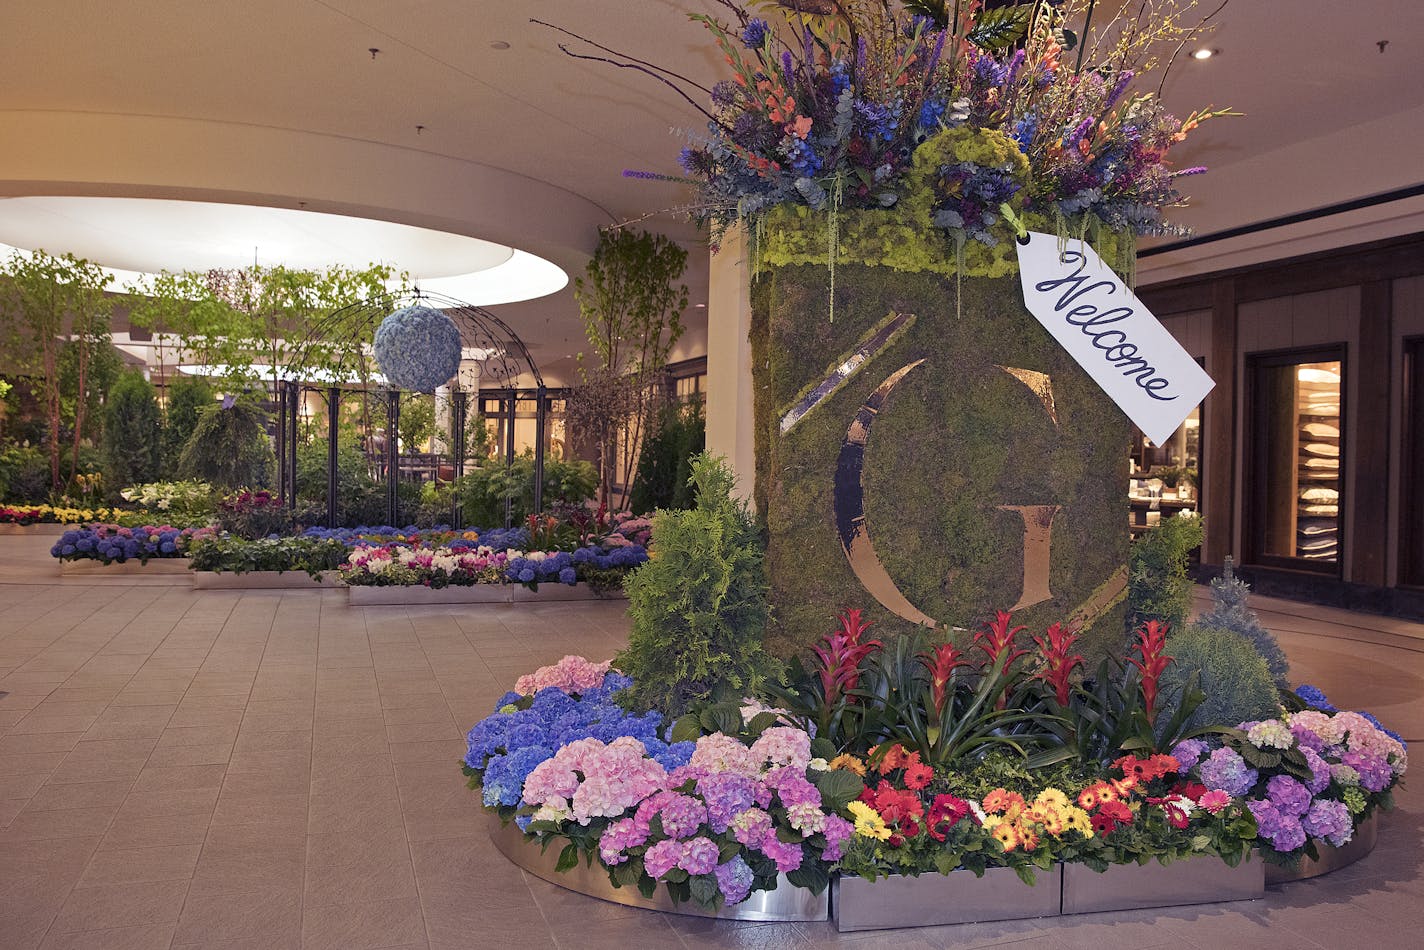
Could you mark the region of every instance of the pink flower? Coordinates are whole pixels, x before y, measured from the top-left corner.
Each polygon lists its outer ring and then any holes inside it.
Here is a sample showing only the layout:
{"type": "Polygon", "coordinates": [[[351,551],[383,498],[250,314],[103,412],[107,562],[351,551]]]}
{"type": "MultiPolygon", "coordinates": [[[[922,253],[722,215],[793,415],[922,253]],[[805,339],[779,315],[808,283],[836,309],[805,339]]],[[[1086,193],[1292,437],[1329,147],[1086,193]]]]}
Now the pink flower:
{"type": "Polygon", "coordinates": [[[581,656],[568,655],[555,664],[540,668],[533,673],[522,676],[516,681],[515,691],[525,695],[531,695],[546,687],[555,687],[569,693],[577,693],[596,688],[602,684],[605,675],[611,667],[611,661],[594,663],[581,656]]]}
{"type": "Polygon", "coordinates": [[[1202,794],[1198,800],[1198,805],[1212,815],[1217,815],[1231,803],[1231,796],[1225,791],[1218,789],[1212,789],[1202,794]]]}

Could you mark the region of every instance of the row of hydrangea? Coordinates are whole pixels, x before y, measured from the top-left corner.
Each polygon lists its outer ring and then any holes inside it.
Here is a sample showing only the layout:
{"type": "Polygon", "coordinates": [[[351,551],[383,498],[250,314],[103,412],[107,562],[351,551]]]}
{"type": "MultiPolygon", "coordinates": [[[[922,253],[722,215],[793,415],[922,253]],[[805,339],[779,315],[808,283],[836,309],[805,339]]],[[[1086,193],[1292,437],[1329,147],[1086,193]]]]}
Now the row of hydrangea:
{"type": "Polygon", "coordinates": [[[1244,736],[1186,740],[1174,749],[1174,754],[1206,785],[1244,801],[1257,822],[1261,842],[1284,861],[1302,854],[1312,841],[1338,846],[1349,843],[1358,824],[1377,807],[1388,803],[1390,790],[1404,776],[1408,762],[1406,744],[1367,713],[1335,711],[1314,687],[1305,687],[1301,694],[1319,701],[1320,706],[1286,714],[1282,719],[1240,724],[1244,736]]]}
{"type": "Polygon", "coordinates": [[[610,549],[590,545],[573,551],[524,551],[516,549],[496,549],[473,542],[456,541],[440,547],[413,546],[397,543],[373,546],[358,542],[341,568],[346,583],[355,586],[426,586],[436,588],[482,584],[517,583],[537,588],[540,582],[573,585],[589,573],[630,570],[648,560],[646,548],[631,544],[610,549]]]}
{"type": "Polygon", "coordinates": [[[394,544],[417,546],[485,546],[498,550],[526,548],[528,544],[528,533],[522,528],[461,529],[453,530],[447,525],[437,525],[426,529],[414,526],[398,527],[387,525],[364,525],[352,528],[309,527],[302,532],[303,537],[338,540],[348,547],[394,544]]]}
{"type": "Polygon", "coordinates": [[[193,541],[215,535],[216,531],[212,527],[179,529],[168,525],[130,528],[112,524],[97,524],[66,530],[51,548],[51,555],[62,560],[96,559],[105,564],[137,560],[144,563],[151,558],[173,558],[184,557],[193,541]]]}

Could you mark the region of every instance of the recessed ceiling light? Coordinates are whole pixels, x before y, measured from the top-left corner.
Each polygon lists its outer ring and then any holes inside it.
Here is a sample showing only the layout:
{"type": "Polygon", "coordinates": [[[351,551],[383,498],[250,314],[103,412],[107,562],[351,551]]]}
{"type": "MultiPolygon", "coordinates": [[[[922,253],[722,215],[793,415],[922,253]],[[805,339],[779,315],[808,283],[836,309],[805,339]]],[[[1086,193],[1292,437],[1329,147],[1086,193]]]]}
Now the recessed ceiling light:
{"type": "Polygon", "coordinates": [[[500,50],[507,50],[510,48],[511,44],[505,41],[499,40],[501,41],[494,41],[489,44],[491,49],[500,50]]]}
{"type": "Polygon", "coordinates": [[[705,309],[707,305],[704,303],[698,303],[694,305],[694,308],[699,309],[705,309]]]}
{"type": "Polygon", "coordinates": [[[1206,60],[1220,54],[1220,49],[1202,48],[1195,51],[1191,54],[1194,59],[1201,60],[1206,60]]]}

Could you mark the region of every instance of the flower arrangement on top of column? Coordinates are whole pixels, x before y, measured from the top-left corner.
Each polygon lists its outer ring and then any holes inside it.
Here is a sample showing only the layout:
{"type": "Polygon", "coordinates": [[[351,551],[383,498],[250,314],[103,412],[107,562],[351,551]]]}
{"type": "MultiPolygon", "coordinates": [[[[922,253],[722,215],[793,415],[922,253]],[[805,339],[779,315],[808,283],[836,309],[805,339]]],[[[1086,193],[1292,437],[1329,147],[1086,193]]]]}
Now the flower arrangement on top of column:
{"type": "Polygon", "coordinates": [[[1167,152],[1201,122],[1229,110],[1195,111],[1182,120],[1168,113],[1154,93],[1137,90],[1133,79],[1157,65],[1157,50],[1178,47],[1195,31],[1182,21],[1187,4],[1157,3],[1134,20],[1131,3],[1118,16],[1075,35],[1065,26],[1083,24],[1087,0],[1023,3],[986,10],[980,0],[846,0],[762,2],[765,19],[737,0],[718,0],[731,19],[692,15],[709,30],[732,74],[710,88],[707,134],[683,150],[680,163],[702,192],[694,213],[719,228],[787,204],[819,210],[898,208],[919,217],[914,226],[942,228],[959,244],[970,239],[992,247],[1004,236],[1002,205],[1057,223],[1060,232],[1101,227],[1137,235],[1172,232],[1161,211],[1180,202],[1175,180],[1204,168],[1173,169],[1167,152]],[[913,194],[928,181],[930,194],[913,194]]]}

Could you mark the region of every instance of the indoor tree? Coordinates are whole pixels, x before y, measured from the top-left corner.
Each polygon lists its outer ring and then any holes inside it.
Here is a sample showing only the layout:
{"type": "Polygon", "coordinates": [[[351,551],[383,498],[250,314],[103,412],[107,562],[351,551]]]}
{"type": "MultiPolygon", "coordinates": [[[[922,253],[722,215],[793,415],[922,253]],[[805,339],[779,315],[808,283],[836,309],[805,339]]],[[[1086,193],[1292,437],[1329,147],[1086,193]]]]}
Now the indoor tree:
{"type": "MultiPolygon", "coordinates": [[[[106,343],[110,302],[103,292],[112,279],[99,266],[69,254],[55,256],[39,249],[31,253],[14,252],[0,264],[0,280],[6,285],[0,292],[0,314],[5,317],[8,351],[14,355],[19,369],[35,379],[35,389],[41,398],[48,427],[47,444],[52,486],[58,488],[61,483],[62,404],[60,362],[66,335],[74,337],[67,345],[77,347],[75,362],[78,393],[87,393],[89,368],[95,350],[106,343]]],[[[77,469],[79,443],[84,427],[87,399],[80,398],[75,407],[74,463],[77,469]]]]}
{"type": "Polygon", "coordinates": [[[686,268],[687,252],[668,237],[626,228],[613,228],[601,231],[599,243],[583,277],[575,278],[575,292],[592,354],[580,354],[579,368],[581,384],[571,393],[568,404],[569,425],[594,444],[599,455],[600,500],[608,503],[614,471],[628,472],[616,508],[625,506],[637,451],[662,396],[657,377],[683,330],[681,314],[689,299],[687,285],[675,284],[686,268]]]}
{"type": "Polygon", "coordinates": [[[158,477],[161,433],[161,419],[153,387],[140,371],[130,371],[121,375],[108,394],[102,449],[104,480],[107,489],[112,492],[128,486],[153,482],[158,477]]]}

